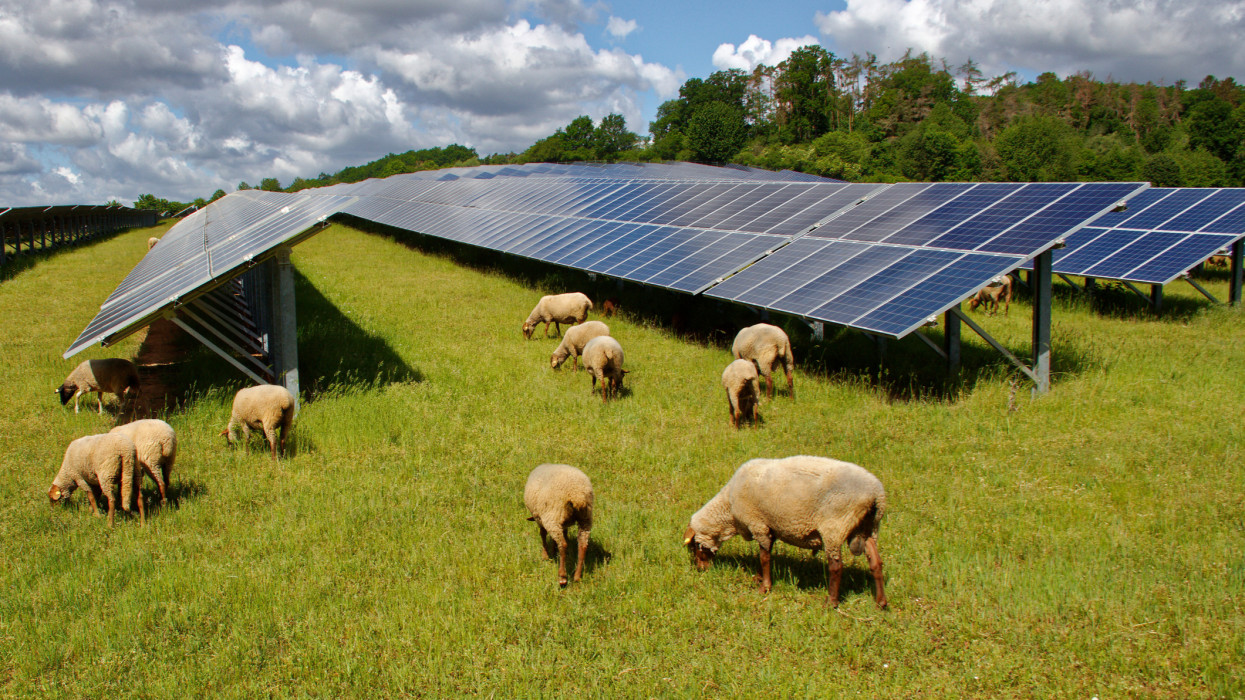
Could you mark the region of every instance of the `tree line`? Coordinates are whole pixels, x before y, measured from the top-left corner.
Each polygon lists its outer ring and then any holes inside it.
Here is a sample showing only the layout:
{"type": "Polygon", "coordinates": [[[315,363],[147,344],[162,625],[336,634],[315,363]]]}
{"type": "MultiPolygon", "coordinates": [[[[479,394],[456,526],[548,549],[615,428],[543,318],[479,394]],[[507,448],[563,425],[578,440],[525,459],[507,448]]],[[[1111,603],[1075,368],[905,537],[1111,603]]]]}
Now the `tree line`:
{"type": "Polygon", "coordinates": [[[761,66],[750,72],[732,69],[685,81],[677,97],[661,104],[644,137],[628,130],[623,116],[611,113],[597,123],[583,115],[521,152],[479,156],[474,149],[458,145],[388,155],[376,161],[312,179],[297,178],[284,189],[275,178],[263,178],[258,189],[288,191],[444,167],[539,162],[682,160],[713,164],[729,162],[775,170],[788,169],[857,182],[942,181],[1149,181],[1158,186],[1245,186],[1245,89],[1232,78],[1206,77],[1193,89],[1182,80],[1170,85],[1123,83],[1082,72],[1061,79],[1049,72],[1022,83],[1014,72],[987,78],[972,59],[957,67],[912,51],[886,64],[870,53],[841,58],[815,44],[798,49],[777,66],[761,66]]]}

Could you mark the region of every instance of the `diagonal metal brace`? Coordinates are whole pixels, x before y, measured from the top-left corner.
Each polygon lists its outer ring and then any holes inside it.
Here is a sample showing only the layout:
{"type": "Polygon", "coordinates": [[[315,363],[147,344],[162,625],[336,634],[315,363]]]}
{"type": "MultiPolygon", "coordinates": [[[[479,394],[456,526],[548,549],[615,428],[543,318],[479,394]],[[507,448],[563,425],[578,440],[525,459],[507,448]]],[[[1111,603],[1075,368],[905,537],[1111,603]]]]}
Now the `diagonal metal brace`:
{"type": "Polygon", "coordinates": [[[948,310],[954,314],[964,323],[1009,360],[1036,384],[1041,384],[1037,375],[1011,352],[992,337],[961,310],[957,308],[948,310]]]}

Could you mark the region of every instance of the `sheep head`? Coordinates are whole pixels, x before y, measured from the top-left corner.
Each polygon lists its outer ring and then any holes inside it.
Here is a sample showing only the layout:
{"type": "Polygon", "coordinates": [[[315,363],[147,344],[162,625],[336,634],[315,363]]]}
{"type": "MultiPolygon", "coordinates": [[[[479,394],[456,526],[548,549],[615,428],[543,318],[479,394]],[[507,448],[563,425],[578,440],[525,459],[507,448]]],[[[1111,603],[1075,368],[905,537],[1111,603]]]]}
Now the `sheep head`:
{"type": "Polygon", "coordinates": [[[69,490],[63,490],[57,485],[53,484],[48,491],[48,497],[51,505],[53,505],[64,499],[68,498],[69,494],[69,490]]]}
{"type": "Polygon", "coordinates": [[[560,367],[568,357],[570,353],[559,349],[552,353],[550,363],[551,369],[556,369],[560,367]]]}
{"type": "Polygon", "coordinates": [[[708,570],[712,565],[715,552],[701,543],[696,539],[697,535],[696,531],[690,526],[685,530],[684,537],[684,542],[693,556],[696,567],[702,571],[708,570]]]}
{"type": "Polygon", "coordinates": [[[531,340],[534,331],[535,324],[530,322],[525,321],[522,327],[522,331],[525,339],[531,340]]]}
{"type": "Polygon", "coordinates": [[[62,405],[67,405],[68,401],[72,398],[77,387],[67,382],[53,392],[59,395],[62,405]]]}

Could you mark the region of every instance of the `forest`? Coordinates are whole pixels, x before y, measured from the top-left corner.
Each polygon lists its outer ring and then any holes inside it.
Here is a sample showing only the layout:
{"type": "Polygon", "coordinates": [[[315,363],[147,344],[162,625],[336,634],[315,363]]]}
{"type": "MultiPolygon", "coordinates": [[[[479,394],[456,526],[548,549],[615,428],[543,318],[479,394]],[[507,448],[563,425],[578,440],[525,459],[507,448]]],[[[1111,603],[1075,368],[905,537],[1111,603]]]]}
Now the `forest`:
{"type": "MultiPolygon", "coordinates": [[[[480,156],[474,149],[457,144],[387,155],[369,163],[310,179],[298,178],[283,188],[276,178],[263,178],[256,189],[290,191],[443,167],[535,162],[680,160],[714,164],[733,163],[775,170],[789,169],[856,182],[941,181],[1150,181],[1156,186],[1245,186],[1245,88],[1231,78],[1204,77],[1194,89],[1181,80],[1171,85],[1122,83],[1081,72],[1062,79],[1048,71],[1023,84],[1014,72],[987,78],[972,59],[959,66],[910,51],[894,62],[882,63],[872,54],[841,59],[818,45],[800,47],[778,66],[761,66],[750,73],[734,68],[684,82],[677,98],[661,104],[644,137],[629,130],[622,115],[608,114],[597,123],[583,115],[521,152],[480,156]]],[[[143,194],[136,207],[177,211],[178,203],[143,194]]],[[[199,205],[225,195],[219,190],[199,205]]]]}

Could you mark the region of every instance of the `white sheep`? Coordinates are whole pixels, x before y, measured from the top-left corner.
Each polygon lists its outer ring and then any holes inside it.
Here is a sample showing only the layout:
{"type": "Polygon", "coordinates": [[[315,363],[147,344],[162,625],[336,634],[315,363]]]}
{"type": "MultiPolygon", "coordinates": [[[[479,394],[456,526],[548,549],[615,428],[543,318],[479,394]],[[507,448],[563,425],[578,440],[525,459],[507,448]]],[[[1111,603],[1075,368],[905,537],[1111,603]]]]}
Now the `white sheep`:
{"type": "Polygon", "coordinates": [[[275,385],[259,385],[241,389],[236,393],[232,406],[232,413],[227,427],[220,435],[226,437],[228,443],[233,444],[233,431],[236,425],[242,428],[244,442],[250,438],[250,429],[262,430],[270,447],[273,460],[277,459],[277,431],[280,431],[280,444],[282,455],[285,451],[286,433],[291,427],[294,416],[295,401],[291,392],[283,386],[275,385]]]}
{"type": "Polygon", "coordinates": [[[137,368],[131,361],[121,358],[109,358],[83,361],[68,376],[55,392],[59,394],[62,405],[66,405],[72,397],[75,404],[75,413],[79,413],[79,396],[93,392],[97,392],[98,413],[102,414],[102,395],[106,392],[116,394],[119,401],[128,394],[137,403],[140,390],[137,368]]]}
{"type": "Polygon", "coordinates": [[[588,321],[570,328],[563,337],[561,342],[552,354],[550,362],[551,368],[556,369],[570,356],[573,360],[573,369],[578,370],[578,359],[582,354],[585,346],[592,338],[609,335],[610,330],[607,325],[599,321],[588,321]]]}
{"type": "Polygon", "coordinates": [[[859,465],[821,457],[797,456],[783,459],[753,459],[743,464],[717,495],[693,515],[683,538],[701,570],[708,569],[721,543],[738,533],[746,540],[756,540],[760,548],[760,591],[767,594],[771,587],[770,563],[772,546],[779,540],[804,549],[824,548],[828,561],[828,589],[830,602],[837,607],[842,566],[841,547],[845,541],[854,555],[866,554],[875,583],[875,600],[880,609],[888,606],[883,585],[882,563],[877,546],[877,528],[885,510],[886,496],[880,480],[859,465]]]}
{"type": "Polygon", "coordinates": [[[794,360],[789,338],[783,330],[770,324],[760,323],[740,330],[735,339],[732,348],[732,354],[735,359],[745,359],[755,363],[761,376],[766,380],[768,395],[772,398],[774,394],[772,379],[773,368],[781,364],[786,375],[789,392],[794,397],[793,380],[794,360]]]}
{"type": "Polygon", "coordinates": [[[747,417],[755,424],[758,419],[756,409],[759,402],[759,389],[758,374],[755,364],[749,360],[737,359],[728,365],[722,374],[722,383],[727,393],[730,420],[733,426],[737,428],[741,419],[747,417]]]}
{"type": "Polygon", "coordinates": [[[537,324],[543,322],[545,326],[545,337],[548,338],[548,325],[553,322],[557,331],[561,335],[560,323],[572,324],[581,323],[587,318],[587,312],[593,308],[593,303],[584,293],[575,292],[562,294],[543,296],[524,322],[522,328],[525,338],[530,339],[537,324]]]}
{"type": "Polygon", "coordinates": [[[109,433],[118,433],[126,435],[135,445],[137,461],[141,471],[138,476],[137,489],[141,500],[141,489],[142,473],[146,473],[157,484],[161,505],[167,504],[166,486],[169,482],[169,476],[176,460],[177,442],[174,429],[165,421],[157,419],[145,419],[135,421],[113,428],[109,433]]]}
{"type": "Polygon", "coordinates": [[[147,243],[149,251],[156,246],[155,245],[161,240],[157,237],[149,237],[147,243]]]}
{"type": "Polygon", "coordinates": [[[602,401],[606,403],[611,395],[617,397],[622,388],[624,376],[630,371],[623,369],[624,356],[622,348],[616,339],[609,336],[599,336],[588,341],[583,350],[585,369],[592,375],[592,386],[589,394],[596,390],[597,381],[601,382],[602,401]]]}
{"type": "MultiPolygon", "coordinates": [[[[108,526],[113,527],[116,501],[114,491],[120,482],[120,498],[123,510],[130,512],[130,503],[137,486],[134,476],[136,453],[134,443],[124,434],[110,433],[83,437],[72,441],[67,448],[60,468],[48,492],[48,497],[52,505],[69,497],[77,487],[85,491],[93,514],[99,516],[98,507],[93,488],[98,488],[108,501],[108,526]]],[[[141,495],[137,500],[141,522],[145,524],[145,512],[141,495]]]]}
{"type": "Polygon", "coordinates": [[[560,586],[567,586],[566,553],[569,526],[573,522],[577,525],[578,559],[573,578],[576,582],[581,580],[591,530],[594,495],[590,480],[580,469],[564,464],[541,464],[530,473],[524,489],[524,502],[531,515],[528,519],[537,522],[543,560],[549,558],[546,536],[551,537],[557,547],[559,565],[558,580],[560,586]]]}

